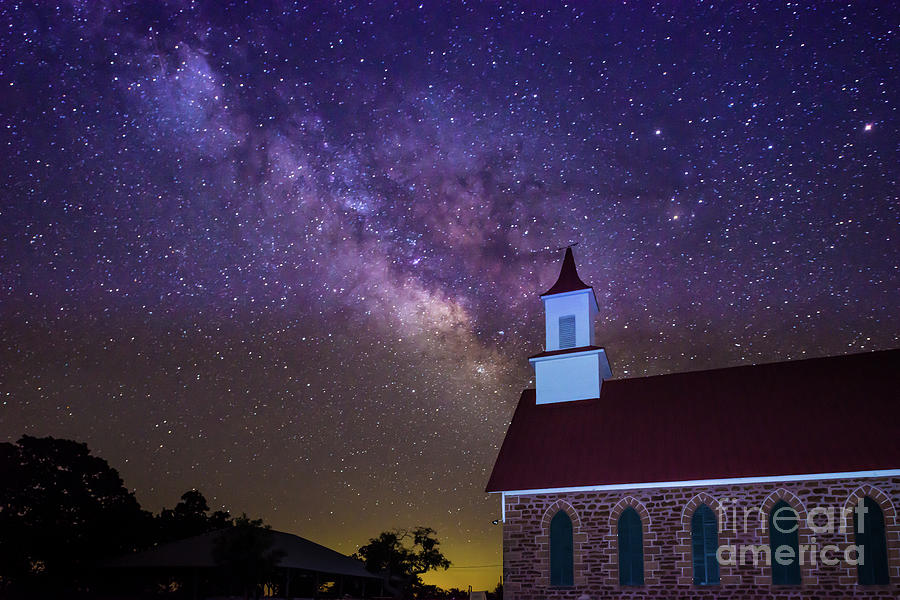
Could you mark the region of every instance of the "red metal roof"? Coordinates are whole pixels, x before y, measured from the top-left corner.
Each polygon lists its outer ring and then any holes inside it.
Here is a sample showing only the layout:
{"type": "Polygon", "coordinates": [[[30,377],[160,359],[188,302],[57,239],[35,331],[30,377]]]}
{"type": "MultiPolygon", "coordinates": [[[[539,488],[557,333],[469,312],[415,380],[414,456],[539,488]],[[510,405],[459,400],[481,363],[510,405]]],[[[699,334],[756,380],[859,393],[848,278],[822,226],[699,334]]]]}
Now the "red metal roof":
{"type": "Polygon", "coordinates": [[[523,391],[487,486],[488,492],[579,486],[684,481],[727,478],[833,473],[900,468],[900,349],[869,353],[629,379],[604,381],[599,399],[536,405],[534,389],[523,391]]]}

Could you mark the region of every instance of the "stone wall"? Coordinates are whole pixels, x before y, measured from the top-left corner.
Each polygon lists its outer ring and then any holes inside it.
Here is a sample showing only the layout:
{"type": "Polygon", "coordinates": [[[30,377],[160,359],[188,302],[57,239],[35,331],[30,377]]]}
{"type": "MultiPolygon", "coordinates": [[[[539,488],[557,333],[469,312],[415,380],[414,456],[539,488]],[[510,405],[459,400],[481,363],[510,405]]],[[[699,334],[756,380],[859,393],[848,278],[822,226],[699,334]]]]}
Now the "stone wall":
{"type": "Polygon", "coordinates": [[[566,598],[575,599],[586,593],[591,598],[788,598],[793,599],[900,598],[900,524],[895,507],[900,506],[900,477],[717,486],[506,496],[506,519],[503,530],[504,558],[504,594],[508,600],[566,598]],[[768,565],[753,565],[747,553],[745,564],[720,566],[721,584],[713,586],[697,586],[693,584],[690,532],[692,512],[704,502],[720,516],[719,545],[768,545],[768,519],[759,516],[784,498],[800,515],[799,544],[808,546],[801,572],[802,586],[773,586],[768,565]],[[858,586],[856,568],[843,560],[844,550],[854,543],[852,512],[859,498],[867,495],[877,502],[884,513],[891,584],[887,586],[858,586]],[[618,585],[617,521],[621,512],[630,506],[639,512],[643,526],[645,585],[638,588],[618,585]],[[549,522],[559,509],[567,512],[573,521],[575,586],[561,589],[549,586],[549,522]],[[836,567],[821,564],[821,547],[831,544],[839,547],[840,551],[826,556],[842,559],[836,567]],[[815,547],[816,563],[811,565],[809,547],[815,547]],[[828,510],[833,518],[833,527],[829,527],[828,510]],[[812,510],[812,528],[807,520],[812,510]]]}

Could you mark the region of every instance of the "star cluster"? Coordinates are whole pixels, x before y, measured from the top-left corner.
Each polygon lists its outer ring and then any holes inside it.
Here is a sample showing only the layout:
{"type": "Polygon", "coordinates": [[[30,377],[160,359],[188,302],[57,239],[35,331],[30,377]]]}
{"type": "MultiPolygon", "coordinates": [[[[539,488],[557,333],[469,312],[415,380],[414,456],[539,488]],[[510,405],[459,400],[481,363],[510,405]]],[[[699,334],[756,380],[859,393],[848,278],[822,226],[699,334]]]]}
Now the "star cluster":
{"type": "Polygon", "coordinates": [[[60,2],[53,4],[0,4],[0,435],[55,435],[82,440],[117,467],[148,509],[174,505],[181,492],[196,485],[215,506],[262,516],[274,526],[350,552],[383,529],[420,523],[435,527],[456,567],[435,582],[492,587],[499,575],[498,502],[482,491],[520,389],[531,384],[525,356],[540,349],[544,334],[539,294],[554,281],[564,245],[575,242],[580,274],[596,288],[601,307],[597,333],[620,377],[896,347],[900,281],[897,7],[889,3],[576,3],[543,9],[512,4],[121,2],[60,2]]]}

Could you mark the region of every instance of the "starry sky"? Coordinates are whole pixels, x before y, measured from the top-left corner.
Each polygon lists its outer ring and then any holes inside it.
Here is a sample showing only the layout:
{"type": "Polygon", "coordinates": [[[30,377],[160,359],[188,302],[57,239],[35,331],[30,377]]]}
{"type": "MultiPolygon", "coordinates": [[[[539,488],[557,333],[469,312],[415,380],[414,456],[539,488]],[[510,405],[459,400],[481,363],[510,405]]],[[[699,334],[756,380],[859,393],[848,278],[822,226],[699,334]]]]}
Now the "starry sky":
{"type": "Polygon", "coordinates": [[[500,573],[499,500],[482,492],[520,391],[534,383],[525,357],[543,349],[542,292],[554,282],[565,245],[574,243],[581,276],[595,287],[600,305],[596,337],[608,350],[616,378],[898,347],[900,232],[898,85],[900,7],[893,3],[575,3],[556,6],[479,3],[60,2],[1,4],[0,12],[0,439],[47,434],[81,440],[116,467],[148,510],[174,505],[183,491],[197,486],[215,507],[262,517],[275,526],[349,553],[386,527],[434,526],[454,567],[431,582],[492,589],[500,573]]]}

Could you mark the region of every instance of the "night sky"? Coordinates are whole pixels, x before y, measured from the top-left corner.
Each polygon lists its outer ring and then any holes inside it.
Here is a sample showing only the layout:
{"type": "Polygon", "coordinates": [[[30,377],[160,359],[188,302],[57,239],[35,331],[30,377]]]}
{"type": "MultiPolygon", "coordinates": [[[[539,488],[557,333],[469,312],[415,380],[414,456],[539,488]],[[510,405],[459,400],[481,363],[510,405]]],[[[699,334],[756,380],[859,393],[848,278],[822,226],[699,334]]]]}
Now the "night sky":
{"type": "Polygon", "coordinates": [[[482,492],[520,391],[534,383],[525,357],[543,349],[543,314],[538,295],[554,282],[565,245],[573,242],[581,276],[595,287],[600,305],[596,339],[608,350],[616,378],[890,348],[900,345],[900,230],[898,82],[900,9],[894,2],[781,4],[695,3],[563,5],[551,9],[489,4],[289,3],[73,2],[0,5],[0,439],[50,434],[84,441],[115,467],[148,510],[174,505],[184,490],[197,486],[215,507],[262,517],[272,525],[349,553],[387,527],[434,526],[455,567],[432,582],[493,588],[500,572],[499,499],[482,492]]]}

